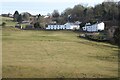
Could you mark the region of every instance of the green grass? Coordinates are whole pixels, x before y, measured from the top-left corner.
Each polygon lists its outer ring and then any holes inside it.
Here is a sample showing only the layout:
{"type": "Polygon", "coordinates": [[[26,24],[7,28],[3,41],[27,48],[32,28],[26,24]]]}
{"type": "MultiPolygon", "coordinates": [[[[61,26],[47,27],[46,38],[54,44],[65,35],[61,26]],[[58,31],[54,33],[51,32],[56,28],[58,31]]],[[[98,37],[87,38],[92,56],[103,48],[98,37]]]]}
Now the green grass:
{"type": "Polygon", "coordinates": [[[47,31],[27,30],[20,30],[16,28],[7,26],[2,29],[2,58],[3,62],[2,67],[3,72],[2,73],[3,78],[59,78],[63,77],[68,78],[84,78],[82,77],[91,78],[111,78],[118,77],[118,47],[114,45],[108,44],[110,43],[96,42],[87,40],[77,37],[80,34],[70,31],[47,31]]]}
{"type": "MultiPolygon", "coordinates": [[[[14,26],[18,23],[16,22],[15,21],[14,23],[13,18],[5,17],[1,17],[0,15],[0,22],[5,22],[6,24],[6,26],[13,26],[16,27],[14,26]]],[[[28,26],[28,23],[24,23],[26,24],[21,24],[21,25],[24,29],[27,24],[28,26]]]]}
{"type": "Polygon", "coordinates": [[[6,26],[15,26],[16,24],[17,23],[13,21],[13,18],[5,17],[1,17],[0,15],[0,22],[4,22],[6,23],[6,26]],[[2,20],[3,21],[1,21],[1,20],[2,20]]]}

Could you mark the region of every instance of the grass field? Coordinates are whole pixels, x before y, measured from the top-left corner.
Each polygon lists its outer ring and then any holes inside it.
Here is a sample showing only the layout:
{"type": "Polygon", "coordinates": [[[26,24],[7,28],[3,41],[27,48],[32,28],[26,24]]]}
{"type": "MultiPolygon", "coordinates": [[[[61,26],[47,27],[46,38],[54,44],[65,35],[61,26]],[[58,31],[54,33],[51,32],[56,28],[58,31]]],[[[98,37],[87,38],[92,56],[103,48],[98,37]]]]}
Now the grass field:
{"type": "Polygon", "coordinates": [[[13,27],[4,27],[2,30],[2,57],[3,61],[2,68],[3,66],[2,76],[5,78],[63,78],[61,77],[70,78],[84,78],[82,77],[89,78],[109,78],[118,77],[118,47],[110,44],[108,43],[99,42],[95,42],[87,40],[77,37],[79,34],[72,31],[47,31],[27,30],[20,30],[13,27]]]}
{"type": "Polygon", "coordinates": [[[78,33],[75,33],[71,31],[27,31],[15,29],[11,27],[12,28],[3,28],[3,32],[2,36],[3,40],[2,44],[3,46],[3,77],[52,77],[101,77],[117,77],[118,71],[118,56],[117,58],[118,51],[117,53],[118,48],[115,46],[105,43],[99,43],[86,40],[77,37],[78,33]]]}
{"type": "Polygon", "coordinates": [[[0,22],[4,22],[6,23],[6,26],[16,26],[14,25],[17,23],[13,22],[13,18],[5,17],[1,17],[0,15],[0,22]],[[2,20],[3,21],[1,21],[1,20],[2,20]]]}

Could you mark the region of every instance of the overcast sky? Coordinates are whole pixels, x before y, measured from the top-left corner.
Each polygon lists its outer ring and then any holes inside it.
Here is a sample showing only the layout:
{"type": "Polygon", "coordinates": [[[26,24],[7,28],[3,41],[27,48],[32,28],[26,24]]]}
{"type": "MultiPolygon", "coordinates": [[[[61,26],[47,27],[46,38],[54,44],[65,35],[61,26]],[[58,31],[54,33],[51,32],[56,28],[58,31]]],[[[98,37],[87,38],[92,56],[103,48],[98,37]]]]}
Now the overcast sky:
{"type": "MultiPolygon", "coordinates": [[[[71,8],[75,7],[73,6],[79,4],[83,4],[85,6],[94,6],[94,5],[102,3],[104,0],[2,0],[1,2],[0,0],[0,5],[2,9],[1,9],[0,13],[12,13],[12,14],[16,11],[14,10],[18,10],[20,12],[18,13],[24,12],[28,12],[32,14],[39,14],[46,15],[48,13],[52,13],[55,9],[59,11],[60,13],[64,11],[65,9],[70,7],[71,8]]],[[[116,1],[120,1],[120,0],[113,0],[116,1]]]]}

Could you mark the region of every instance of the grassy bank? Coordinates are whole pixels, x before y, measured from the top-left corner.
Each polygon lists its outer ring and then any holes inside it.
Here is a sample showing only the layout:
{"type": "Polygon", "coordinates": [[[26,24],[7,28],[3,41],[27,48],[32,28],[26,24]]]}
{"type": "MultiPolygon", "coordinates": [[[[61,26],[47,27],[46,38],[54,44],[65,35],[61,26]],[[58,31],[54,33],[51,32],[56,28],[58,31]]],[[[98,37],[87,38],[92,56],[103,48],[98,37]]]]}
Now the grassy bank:
{"type": "Polygon", "coordinates": [[[118,47],[107,43],[91,41],[76,37],[80,34],[79,33],[75,33],[71,31],[46,31],[26,30],[20,30],[13,27],[4,27],[2,33],[2,41],[3,39],[2,45],[3,55],[2,53],[3,61],[3,77],[16,78],[20,77],[23,78],[23,77],[30,78],[39,77],[37,78],[43,77],[41,78],[52,77],[57,78],[64,77],[69,78],[80,77],[80,78],[84,77],[88,78],[99,77],[118,77],[118,47]]]}

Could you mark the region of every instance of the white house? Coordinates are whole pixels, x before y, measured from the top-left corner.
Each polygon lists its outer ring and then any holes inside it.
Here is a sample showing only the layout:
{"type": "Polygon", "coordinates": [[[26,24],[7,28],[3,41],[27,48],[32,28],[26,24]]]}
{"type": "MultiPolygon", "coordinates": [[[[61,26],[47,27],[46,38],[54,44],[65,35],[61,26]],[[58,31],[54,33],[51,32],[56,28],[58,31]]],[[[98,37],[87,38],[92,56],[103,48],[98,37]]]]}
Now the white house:
{"type": "Polygon", "coordinates": [[[56,29],[60,30],[58,29],[64,29],[64,25],[47,25],[49,26],[45,29],[50,30],[58,30],[56,29]]]}
{"type": "Polygon", "coordinates": [[[70,30],[75,29],[79,29],[80,26],[78,24],[72,23],[68,23],[64,24],[64,25],[66,29],[72,29],[70,30]]]}
{"type": "Polygon", "coordinates": [[[92,25],[90,23],[86,23],[86,24],[83,28],[82,27],[83,31],[91,32],[95,32],[104,30],[105,26],[105,25],[102,21],[101,23],[97,23],[92,25]]]}
{"type": "Polygon", "coordinates": [[[48,29],[54,30],[67,29],[71,30],[74,29],[79,29],[79,25],[74,23],[67,23],[63,25],[55,25],[57,24],[53,25],[47,25],[49,26],[45,29],[50,30],[48,29]]]}

